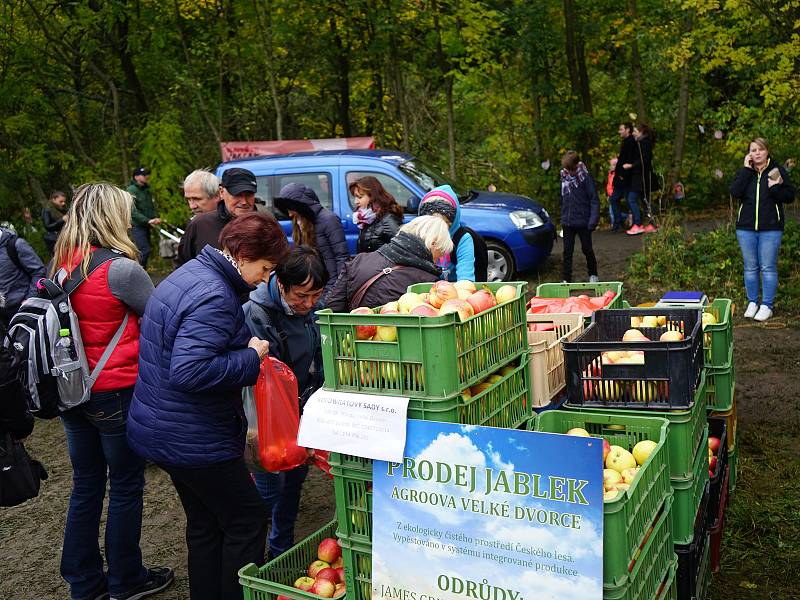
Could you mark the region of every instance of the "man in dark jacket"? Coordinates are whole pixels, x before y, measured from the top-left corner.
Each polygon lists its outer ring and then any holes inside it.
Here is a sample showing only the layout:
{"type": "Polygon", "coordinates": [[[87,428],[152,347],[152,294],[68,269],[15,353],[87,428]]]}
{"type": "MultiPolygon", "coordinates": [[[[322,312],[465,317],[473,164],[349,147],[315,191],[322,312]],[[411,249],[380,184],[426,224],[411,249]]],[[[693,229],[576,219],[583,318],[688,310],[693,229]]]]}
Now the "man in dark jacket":
{"type": "MultiPolygon", "coordinates": [[[[328,279],[327,269],[319,253],[309,246],[301,246],[294,249],[287,260],[277,268],[266,284],[262,284],[250,294],[250,301],[244,305],[245,319],[253,336],[269,341],[269,354],[288,365],[297,378],[300,409],[311,394],[322,386],[323,380],[320,332],[315,322],[314,308],[321,297],[328,279]]],[[[272,528],[269,538],[269,557],[273,558],[289,550],[294,543],[294,529],[299,507],[302,486],[308,472],[308,465],[303,465],[294,469],[277,473],[254,473],[255,482],[272,515],[272,528]]]]}
{"type": "Polygon", "coordinates": [[[641,228],[641,216],[638,205],[638,193],[631,191],[632,179],[628,169],[623,168],[623,165],[630,165],[639,161],[638,149],[633,134],[633,125],[629,122],[624,122],[619,125],[618,131],[621,139],[621,143],[613,183],[613,193],[609,199],[612,213],[613,231],[624,231],[624,226],[622,222],[620,199],[627,197],[634,224],[641,228]]]}
{"type": "Polygon", "coordinates": [[[13,315],[19,308],[23,301],[29,297],[36,295],[37,291],[36,282],[46,276],[45,266],[31,246],[10,229],[0,228],[0,292],[6,299],[5,307],[0,308],[0,322],[7,325],[13,315]]]}
{"type": "Polygon", "coordinates": [[[585,165],[579,159],[576,151],[568,151],[562,159],[561,184],[561,222],[564,238],[563,261],[562,265],[563,281],[572,282],[572,261],[576,236],[580,238],[582,250],[586,258],[590,283],[599,281],[597,270],[597,261],[593,251],[591,235],[598,223],[600,202],[595,184],[585,165]]]}
{"type": "Polygon", "coordinates": [[[50,205],[43,209],[42,214],[42,219],[45,230],[44,239],[50,253],[52,256],[54,253],[54,247],[61,229],[64,227],[67,218],[66,197],[65,193],[61,191],[53,191],[50,196],[50,205]]]}
{"type": "Polygon", "coordinates": [[[326,301],[326,307],[335,312],[347,312],[360,306],[377,307],[397,299],[406,292],[410,284],[438,281],[442,270],[435,264],[442,255],[452,252],[453,246],[446,221],[438,216],[427,215],[418,217],[402,227],[397,235],[376,251],[359,254],[346,264],[326,301]],[[368,284],[365,290],[361,288],[368,284]]]}
{"type": "Polygon", "coordinates": [[[152,194],[149,186],[150,170],[144,167],[138,167],[133,174],[133,179],[127,189],[134,199],[131,217],[132,230],[131,231],[133,240],[139,250],[140,255],[139,262],[145,269],[151,252],[150,235],[150,228],[161,223],[157,215],[152,194]]]}
{"type": "Polygon", "coordinates": [[[274,198],[275,206],[288,214],[293,220],[293,230],[302,235],[302,224],[301,219],[313,225],[315,235],[313,240],[294,240],[294,244],[305,244],[313,246],[318,250],[324,262],[330,278],[326,292],[331,288],[343,266],[350,256],[342,224],[338,216],[322,206],[314,190],[300,183],[289,183],[280,190],[278,197],[274,198]]]}
{"type": "Polygon", "coordinates": [[[251,171],[240,168],[232,168],[223,173],[220,186],[220,196],[223,200],[217,204],[216,210],[198,215],[192,219],[181,239],[174,265],[178,267],[196,257],[207,244],[218,249],[218,238],[225,225],[235,217],[252,212],[255,205],[255,195],[257,187],[256,177],[251,171]]]}

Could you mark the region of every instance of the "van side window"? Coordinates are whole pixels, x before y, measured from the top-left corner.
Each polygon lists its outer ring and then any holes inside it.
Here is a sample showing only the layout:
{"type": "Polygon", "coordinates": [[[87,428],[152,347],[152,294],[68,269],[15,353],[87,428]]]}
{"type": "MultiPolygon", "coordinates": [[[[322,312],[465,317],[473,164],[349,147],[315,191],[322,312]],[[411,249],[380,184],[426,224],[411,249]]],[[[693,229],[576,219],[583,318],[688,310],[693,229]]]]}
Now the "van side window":
{"type": "Polygon", "coordinates": [[[282,173],[270,176],[257,176],[257,186],[256,197],[264,202],[264,207],[280,219],[288,219],[287,215],[279,214],[275,212],[273,199],[278,195],[283,186],[290,183],[301,183],[314,190],[324,208],[332,209],[331,175],[326,172],[313,172],[311,173],[282,173]]]}
{"type": "MultiPolygon", "coordinates": [[[[347,173],[346,178],[346,182],[348,190],[351,183],[364,176],[374,176],[379,180],[388,193],[392,195],[400,206],[401,206],[406,214],[416,214],[416,208],[419,199],[418,195],[404,184],[392,177],[383,173],[359,171],[352,171],[347,173]],[[413,198],[416,202],[410,202],[413,198]]],[[[355,198],[348,192],[349,200],[351,208],[355,209],[355,198]]]]}

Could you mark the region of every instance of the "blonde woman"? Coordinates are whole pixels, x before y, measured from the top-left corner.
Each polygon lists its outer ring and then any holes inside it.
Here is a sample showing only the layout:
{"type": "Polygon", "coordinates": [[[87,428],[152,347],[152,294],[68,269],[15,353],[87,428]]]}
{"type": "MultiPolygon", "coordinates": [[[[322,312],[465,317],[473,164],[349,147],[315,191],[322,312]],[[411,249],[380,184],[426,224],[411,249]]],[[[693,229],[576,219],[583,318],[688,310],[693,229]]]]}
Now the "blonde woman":
{"type": "Polygon", "coordinates": [[[453,247],[448,224],[438,215],[427,215],[415,219],[401,227],[397,235],[374,252],[361,253],[345,265],[326,302],[326,307],[336,312],[346,312],[360,306],[376,307],[396,299],[406,291],[408,286],[415,283],[434,282],[440,278],[441,270],[436,264],[440,257],[451,252],[453,247]]]}
{"type": "Polygon", "coordinates": [[[84,184],[76,190],[67,221],[56,243],[52,271],[63,269],[69,274],[63,284],[82,275],[84,279],[69,297],[80,322],[80,332],[90,370],[94,368],[116,334],[120,332],[118,341],[93,387],[89,401],[62,414],[73,473],[73,485],[66,522],[60,573],[69,585],[72,599],[112,598],[117,599],[145,598],[169,586],[173,578],[172,570],[166,567],[144,568],[139,544],[141,527],[145,461],[131,450],[126,439],[127,415],[138,371],[139,319],[153,290],[152,281],[137,261],[138,250],[128,237],[133,197],[110,183],[84,184]],[[110,487],[105,536],[106,568],[97,542],[107,481],[110,487]]]}

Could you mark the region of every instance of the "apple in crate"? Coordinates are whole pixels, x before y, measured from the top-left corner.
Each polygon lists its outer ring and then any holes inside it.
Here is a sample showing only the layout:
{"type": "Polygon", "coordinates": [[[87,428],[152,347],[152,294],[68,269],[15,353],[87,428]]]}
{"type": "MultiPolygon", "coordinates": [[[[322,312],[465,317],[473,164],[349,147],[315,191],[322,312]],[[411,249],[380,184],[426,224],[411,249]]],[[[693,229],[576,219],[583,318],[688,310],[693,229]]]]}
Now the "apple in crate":
{"type": "Polygon", "coordinates": [[[503,303],[515,299],[517,296],[517,290],[515,286],[506,284],[502,286],[496,291],[495,296],[497,303],[503,303]]]}
{"type": "Polygon", "coordinates": [[[314,584],[314,579],[308,576],[304,576],[299,578],[294,582],[293,587],[300,590],[305,591],[309,591],[314,584]]]}
{"type": "Polygon", "coordinates": [[[660,336],[659,341],[663,341],[667,342],[674,341],[681,341],[684,339],[684,335],[679,331],[672,330],[668,330],[660,336]]]}
{"type": "Polygon", "coordinates": [[[442,304],[439,311],[439,316],[451,313],[458,313],[461,321],[464,321],[473,316],[474,312],[470,304],[464,300],[456,298],[457,299],[449,299],[442,304]]]}
{"type": "Polygon", "coordinates": [[[335,592],[336,583],[327,579],[323,579],[317,578],[309,591],[323,598],[332,598],[335,592]]]}
{"type": "Polygon", "coordinates": [[[469,280],[460,280],[456,282],[455,281],[454,286],[459,290],[464,290],[470,294],[475,293],[477,289],[474,282],[469,280]]]}
{"type": "Polygon", "coordinates": [[[610,444],[607,439],[603,439],[603,462],[604,464],[607,457],[610,452],[610,444]]]}
{"type": "Polygon", "coordinates": [[[340,555],[336,560],[331,563],[331,567],[335,569],[338,569],[343,568],[343,557],[340,555]]]}
{"type": "Polygon", "coordinates": [[[330,565],[327,561],[317,560],[310,564],[308,568],[307,573],[309,577],[316,578],[319,572],[325,569],[330,567],[330,565]]]}
{"type": "Polygon", "coordinates": [[[566,432],[566,435],[569,435],[583,437],[590,437],[590,435],[585,429],[575,427],[577,428],[572,428],[566,432]]]}
{"type": "Polygon", "coordinates": [[[441,280],[434,283],[429,291],[428,302],[430,304],[435,308],[440,308],[445,301],[458,298],[457,288],[453,284],[448,281],[441,280]]]}
{"type": "Polygon", "coordinates": [[[343,598],[346,594],[346,584],[343,582],[336,584],[334,593],[333,598],[343,598]]]}
{"type": "Polygon", "coordinates": [[[439,315],[438,310],[432,306],[428,304],[419,304],[411,309],[410,314],[413,315],[419,316],[434,317],[439,315]]]}
{"type": "Polygon", "coordinates": [[[473,309],[475,314],[479,313],[497,305],[497,301],[490,291],[484,289],[476,292],[467,298],[467,301],[473,309]]]}
{"type": "MultiPolygon", "coordinates": [[[[376,334],[377,330],[376,325],[358,325],[355,327],[356,333],[356,340],[369,340],[376,334]]],[[[350,314],[373,314],[372,310],[366,307],[359,307],[350,311],[350,314]]]]}
{"type": "Polygon", "coordinates": [[[639,465],[643,465],[657,446],[657,443],[651,440],[642,440],[635,445],[632,451],[634,458],[639,465]]]}
{"type": "Polygon", "coordinates": [[[318,547],[318,559],[327,563],[331,564],[333,563],[342,556],[341,546],[339,544],[337,539],[329,537],[322,540],[318,547]]]}
{"type": "Polygon", "coordinates": [[[623,334],[622,341],[627,342],[647,342],[652,341],[644,335],[640,330],[636,329],[629,329],[623,334]]]}
{"type": "Polygon", "coordinates": [[[337,578],[336,582],[339,584],[344,584],[345,582],[345,574],[344,569],[341,565],[340,567],[335,568],[337,578]]]}
{"type": "Polygon", "coordinates": [[[400,312],[399,305],[399,301],[392,301],[387,303],[382,306],[379,312],[381,314],[394,314],[400,312]]]}
{"type": "Polygon", "coordinates": [[[338,583],[338,574],[336,569],[328,567],[319,571],[316,576],[317,581],[321,579],[326,579],[334,583],[334,584],[338,583]]]}
{"type": "MultiPolygon", "coordinates": [[[[393,342],[397,340],[397,328],[393,326],[378,325],[376,328],[376,332],[375,339],[387,342],[393,342]]],[[[389,315],[394,314],[401,314],[396,310],[387,310],[381,309],[381,314],[389,315]]]]}
{"type": "Polygon", "coordinates": [[[418,305],[423,303],[423,301],[419,294],[412,292],[407,292],[398,298],[398,308],[401,313],[406,314],[410,313],[413,308],[418,305]]]}
{"type": "Polygon", "coordinates": [[[603,485],[605,490],[615,489],[618,484],[623,482],[623,478],[619,472],[613,469],[607,468],[603,470],[603,485]]]}
{"type": "Polygon", "coordinates": [[[606,460],[605,465],[607,469],[613,469],[621,473],[626,469],[636,467],[637,465],[636,461],[631,453],[627,450],[617,445],[612,445],[606,460]]]}
{"type": "Polygon", "coordinates": [[[717,454],[721,443],[719,438],[711,436],[709,436],[708,441],[708,446],[711,451],[715,454],[717,454]]]}
{"type": "Polygon", "coordinates": [[[633,467],[635,468],[628,468],[621,472],[621,477],[622,475],[623,482],[630,485],[633,481],[638,473],[639,468],[633,467]]]}

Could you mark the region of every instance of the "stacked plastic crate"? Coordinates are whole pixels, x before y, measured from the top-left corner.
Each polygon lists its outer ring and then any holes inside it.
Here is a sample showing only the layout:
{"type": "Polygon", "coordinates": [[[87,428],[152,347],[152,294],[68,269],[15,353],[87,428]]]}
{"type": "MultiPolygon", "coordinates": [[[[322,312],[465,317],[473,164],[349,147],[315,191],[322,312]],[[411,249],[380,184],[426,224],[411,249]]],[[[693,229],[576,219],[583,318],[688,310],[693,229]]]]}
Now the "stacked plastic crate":
{"type": "MultiPolygon", "coordinates": [[[[379,306],[369,314],[340,314],[325,310],[317,312],[322,338],[322,352],[326,389],[345,392],[409,397],[408,418],[508,428],[526,426],[531,416],[531,387],[525,301],[527,286],[526,282],[514,282],[517,292],[516,298],[487,309],[462,322],[457,314],[432,317],[378,313],[379,306]],[[385,327],[384,335],[369,339],[360,327],[385,327]]],[[[300,543],[291,553],[306,558],[317,549],[314,541],[334,532],[342,547],[348,600],[367,600],[371,597],[372,488],[372,460],[331,452],[330,462],[334,483],[337,521],[300,543]]],[[[303,571],[302,561],[281,557],[259,569],[239,574],[248,600],[274,600],[278,594],[294,600],[308,600],[316,596],[287,586],[303,571]]],[[[409,287],[408,292],[427,293],[432,284],[417,284],[409,287]]],[[[495,293],[504,283],[477,284],[495,293]]]]}
{"type": "MultiPolygon", "coordinates": [[[[665,419],[669,424],[668,450],[670,481],[673,498],[671,512],[673,545],[679,559],[677,583],[678,597],[685,598],[682,575],[690,570],[681,568],[682,550],[688,548],[701,553],[707,550],[707,508],[710,494],[709,477],[706,377],[704,362],[702,319],[700,309],[666,308],[627,309],[596,311],[590,326],[575,341],[563,343],[567,369],[568,409],[581,412],[589,411],[617,416],[645,416],[665,419]],[[621,341],[629,329],[636,329],[646,337],[633,341],[621,341]],[[665,331],[679,331],[682,339],[659,341],[665,331]]],[[[693,580],[693,592],[702,592],[709,580],[700,564],[693,580]]]]}

